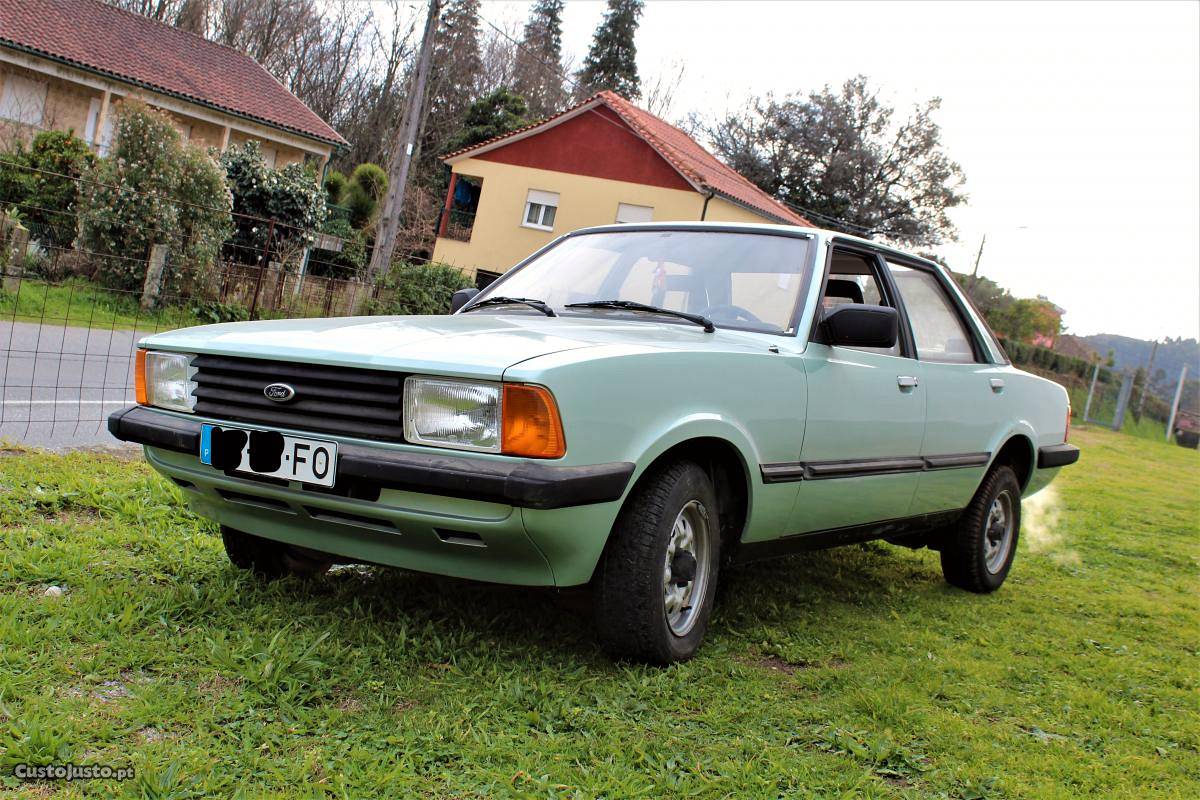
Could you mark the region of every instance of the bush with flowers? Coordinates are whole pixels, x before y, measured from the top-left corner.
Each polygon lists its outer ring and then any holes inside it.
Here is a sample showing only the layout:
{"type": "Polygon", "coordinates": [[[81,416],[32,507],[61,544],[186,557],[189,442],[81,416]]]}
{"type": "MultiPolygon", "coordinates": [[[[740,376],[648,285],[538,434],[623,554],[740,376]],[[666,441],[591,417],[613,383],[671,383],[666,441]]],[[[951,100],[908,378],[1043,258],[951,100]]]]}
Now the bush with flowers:
{"type": "Polygon", "coordinates": [[[202,280],[210,273],[220,253],[221,245],[232,232],[232,198],[221,166],[205,151],[182,140],[170,116],[129,98],[117,108],[114,148],[109,156],[98,160],[84,175],[78,190],[79,246],[97,259],[97,277],[110,288],[126,291],[142,289],[152,246],[165,244],[168,249],[162,284],[164,291],[177,292],[183,288],[184,278],[202,280]]]}
{"type": "Polygon", "coordinates": [[[327,216],[326,194],[314,175],[310,174],[302,164],[290,164],[278,170],[267,167],[258,142],[251,140],[242,145],[230,147],[220,157],[232,195],[236,229],[226,248],[228,258],[244,263],[257,264],[267,249],[267,236],[271,236],[269,250],[272,260],[286,261],[300,253],[314,241],[327,216]]]}

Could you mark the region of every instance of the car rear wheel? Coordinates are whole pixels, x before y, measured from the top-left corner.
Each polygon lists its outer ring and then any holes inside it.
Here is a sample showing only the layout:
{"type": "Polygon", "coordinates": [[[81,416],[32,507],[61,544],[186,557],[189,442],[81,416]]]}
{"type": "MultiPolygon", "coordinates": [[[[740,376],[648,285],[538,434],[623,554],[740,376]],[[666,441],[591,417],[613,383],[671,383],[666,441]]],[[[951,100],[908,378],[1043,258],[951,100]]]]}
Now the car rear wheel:
{"type": "Polygon", "coordinates": [[[705,635],[714,600],[720,552],[719,510],[712,482],[703,469],[691,461],[679,461],[658,469],[641,481],[618,518],[602,559],[596,580],[594,609],[600,642],[613,655],[661,665],[689,659],[696,653],[705,635]]]}
{"type": "Polygon", "coordinates": [[[948,531],[941,549],[941,564],[945,579],[954,586],[977,593],[993,592],[1002,585],[1011,567],[1016,552],[1020,526],[1021,489],[1013,469],[1004,465],[997,465],[989,472],[957,525],[948,531]]]}
{"type": "Polygon", "coordinates": [[[222,539],[229,560],[238,568],[249,571],[266,580],[273,580],[290,575],[300,577],[317,577],[328,571],[332,564],[332,558],[323,553],[293,546],[247,533],[225,526],[221,526],[222,539]]]}

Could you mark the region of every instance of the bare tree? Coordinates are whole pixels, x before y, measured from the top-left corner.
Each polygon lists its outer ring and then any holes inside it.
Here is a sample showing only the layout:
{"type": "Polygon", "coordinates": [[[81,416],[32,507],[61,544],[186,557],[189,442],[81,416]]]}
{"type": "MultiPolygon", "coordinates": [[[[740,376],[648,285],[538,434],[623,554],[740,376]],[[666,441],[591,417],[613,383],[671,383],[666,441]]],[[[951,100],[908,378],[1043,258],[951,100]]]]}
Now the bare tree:
{"type": "Polygon", "coordinates": [[[671,113],[676,93],[682,80],[686,64],[681,60],[676,60],[670,64],[665,66],[651,82],[647,83],[643,91],[643,107],[654,115],[665,118],[671,113]]]}

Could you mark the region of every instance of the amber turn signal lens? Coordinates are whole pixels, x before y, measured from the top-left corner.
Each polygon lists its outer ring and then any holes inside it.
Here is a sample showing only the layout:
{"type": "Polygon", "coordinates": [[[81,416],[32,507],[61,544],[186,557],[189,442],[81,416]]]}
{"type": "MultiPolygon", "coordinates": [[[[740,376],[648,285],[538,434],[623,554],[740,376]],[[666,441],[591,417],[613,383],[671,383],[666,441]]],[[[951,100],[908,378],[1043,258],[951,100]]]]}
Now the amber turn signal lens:
{"type": "Polygon", "coordinates": [[[146,359],[147,351],[143,349],[139,349],[136,353],[135,366],[135,398],[137,403],[144,405],[148,404],[148,400],[146,376],[146,359]]]}
{"type": "Polygon", "coordinates": [[[539,458],[559,458],[565,453],[565,440],[556,403],[550,392],[543,387],[519,384],[504,384],[502,406],[502,450],[503,454],[539,458]]]}

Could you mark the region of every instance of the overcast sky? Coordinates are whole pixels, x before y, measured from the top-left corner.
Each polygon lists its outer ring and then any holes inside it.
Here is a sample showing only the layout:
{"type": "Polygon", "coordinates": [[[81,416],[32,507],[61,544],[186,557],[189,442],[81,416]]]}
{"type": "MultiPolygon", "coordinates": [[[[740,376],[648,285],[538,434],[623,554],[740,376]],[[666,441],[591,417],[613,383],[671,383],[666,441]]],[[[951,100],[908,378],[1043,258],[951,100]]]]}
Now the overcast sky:
{"type": "MultiPolygon", "coordinates": [[[[691,111],[714,113],[739,106],[753,93],[807,91],[863,73],[902,111],[934,95],[944,100],[938,119],[947,151],[965,170],[970,203],[952,214],[961,240],[940,250],[955,270],[970,271],[982,234],[988,234],[980,271],[1020,296],[1045,295],[1065,309],[1067,330],[1081,334],[1107,332],[1145,338],[1168,336],[1197,337],[1200,326],[1200,3],[912,3],[718,2],[694,0],[650,0],[637,39],[639,68],[644,82],[682,62],[685,68],[669,117],[674,122],[691,111]]],[[[564,51],[579,66],[605,3],[568,0],[564,23],[564,51]]],[[[487,2],[483,16],[504,27],[523,23],[528,5],[518,2],[487,2]]]]}

